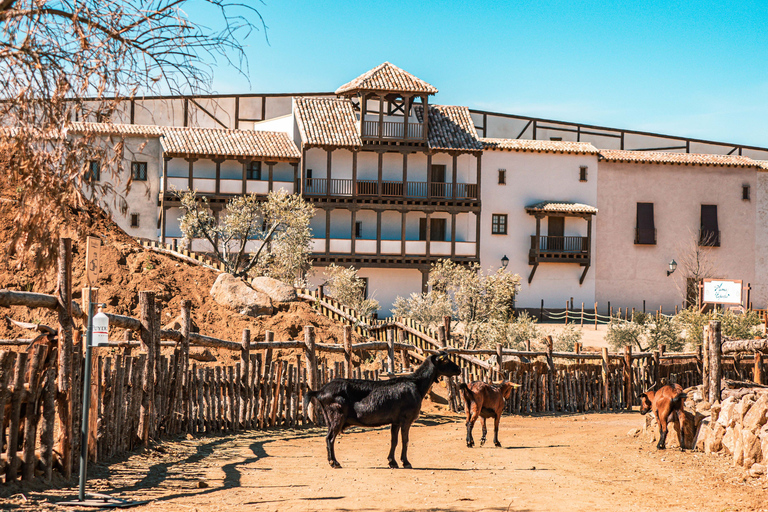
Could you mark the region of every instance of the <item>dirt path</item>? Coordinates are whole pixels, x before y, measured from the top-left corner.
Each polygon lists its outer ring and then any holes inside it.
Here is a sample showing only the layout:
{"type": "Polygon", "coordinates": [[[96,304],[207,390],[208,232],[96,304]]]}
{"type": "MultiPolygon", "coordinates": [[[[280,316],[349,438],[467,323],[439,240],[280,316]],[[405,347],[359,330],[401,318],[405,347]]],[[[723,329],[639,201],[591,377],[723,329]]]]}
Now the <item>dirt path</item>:
{"type": "MultiPolygon", "coordinates": [[[[768,481],[745,478],[741,470],[730,466],[726,458],[675,450],[659,452],[650,443],[627,435],[628,430],[642,425],[637,413],[503,418],[500,439],[505,448],[482,447],[471,449],[465,447],[463,422],[458,415],[424,415],[412,429],[409,454],[414,470],[392,470],[385,467],[390,433],[385,429],[349,431],[337,444],[337,456],[344,468],[333,471],[326,463],[323,429],[252,432],[239,436],[201,438],[168,443],[157,449],[106,466],[92,465],[88,491],[102,491],[132,499],[153,499],[153,503],[131,510],[142,511],[220,511],[231,510],[284,511],[332,510],[379,511],[425,510],[512,510],[668,510],[768,510],[768,481]]],[[[47,501],[76,495],[76,487],[40,493],[26,493],[27,503],[19,495],[0,501],[1,509],[37,510],[55,507],[47,501]]]]}

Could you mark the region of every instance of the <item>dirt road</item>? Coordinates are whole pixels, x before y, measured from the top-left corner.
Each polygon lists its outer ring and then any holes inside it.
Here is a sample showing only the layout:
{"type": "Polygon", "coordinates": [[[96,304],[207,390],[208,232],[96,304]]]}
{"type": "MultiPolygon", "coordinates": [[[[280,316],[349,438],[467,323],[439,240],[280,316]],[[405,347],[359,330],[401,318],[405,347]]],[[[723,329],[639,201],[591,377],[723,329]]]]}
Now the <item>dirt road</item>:
{"type": "MultiPolygon", "coordinates": [[[[425,414],[412,429],[409,454],[414,470],[392,470],[385,466],[390,434],[387,429],[349,431],[337,444],[337,456],[344,468],[334,471],[327,465],[323,429],[252,432],[239,436],[200,438],[167,443],[161,447],[107,466],[92,465],[88,491],[102,491],[132,499],[153,499],[152,503],[131,510],[141,511],[216,511],[235,510],[280,511],[337,510],[345,511],[466,510],[524,511],[614,510],[768,510],[768,481],[745,478],[743,472],[721,457],[674,450],[658,452],[652,444],[626,434],[642,423],[640,415],[627,413],[547,417],[503,417],[500,438],[504,448],[465,446],[463,421],[459,415],[425,414]]],[[[48,501],[76,495],[76,487],[53,491],[26,493],[27,503],[19,496],[0,501],[4,508],[25,510],[55,508],[48,501]]]]}

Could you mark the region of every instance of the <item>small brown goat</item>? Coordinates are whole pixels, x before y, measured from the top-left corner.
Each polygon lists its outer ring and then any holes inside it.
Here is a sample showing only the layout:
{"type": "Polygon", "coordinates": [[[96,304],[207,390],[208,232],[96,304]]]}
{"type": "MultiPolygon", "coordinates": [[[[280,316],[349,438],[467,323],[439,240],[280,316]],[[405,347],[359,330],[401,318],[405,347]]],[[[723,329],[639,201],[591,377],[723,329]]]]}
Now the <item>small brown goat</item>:
{"type": "Polygon", "coordinates": [[[653,410],[659,427],[660,437],[656,449],[665,450],[669,423],[676,423],[681,451],[685,449],[685,431],[690,430],[689,420],[683,408],[685,400],[687,396],[679,384],[665,385],[657,391],[647,391],[641,395],[641,405],[640,412],[644,415],[653,410]]]}
{"type": "Polygon", "coordinates": [[[467,435],[466,440],[468,447],[474,447],[474,441],[471,433],[478,416],[482,422],[482,431],[481,446],[485,443],[487,433],[486,418],[494,417],[494,446],[501,447],[498,437],[499,422],[504,408],[505,400],[509,398],[513,389],[520,386],[509,381],[503,381],[498,386],[479,381],[473,381],[469,386],[461,383],[460,388],[465,401],[467,435]]]}

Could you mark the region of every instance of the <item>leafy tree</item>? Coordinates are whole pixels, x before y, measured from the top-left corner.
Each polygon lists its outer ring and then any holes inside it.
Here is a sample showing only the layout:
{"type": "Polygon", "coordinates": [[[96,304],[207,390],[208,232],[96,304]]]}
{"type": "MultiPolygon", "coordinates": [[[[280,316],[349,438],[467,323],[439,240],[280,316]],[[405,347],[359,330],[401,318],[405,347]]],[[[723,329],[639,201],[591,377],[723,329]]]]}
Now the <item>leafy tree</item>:
{"type": "MultiPolygon", "coordinates": [[[[54,259],[59,235],[66,228],[89,225],[88,192],[100,197],[110,192],[112,182],[130,174],[123,168],[123,142],[119,140],[100,141],[95,135],[68,136],[74,120],[96,121],[119,118],[128,99],[147,94],[198,94],[210,90],[212,62],[230,62],[246,76],[247,70],[242,42],[255,29],[264,28],[259,12],[247,3],[213,0],[194,2],[198,9],[190,9],[192,0],[122,0],[115,2],[96,0],[0,0],[0,187],[5,197],[0,207],[12,209],[15,230],[7,249],[41,265],[54,259]],[[110,175],[115,179],[98,182],[89,178],[88,161],[100,160],[102,177],[110,175]],[[204,16],[189,15],[193,12],[205,12],[204,16]]],[[[122,184],[127,190],[132,184],[127,177],[122,184]]],[[[127,207],[124,200],[115,206],[127,207]]]]}
{"type": "Polygon", "coordinates": [[[675,317],[671,318],[662,315],[658,317],[640,312],[635,314],[630,321],[623,320],[617,317],[612,318],[609,323],[605,339],[613,349],[617,350],[628,345],[635,346],[639,351],[643,352],[656,349],[663,344],[671,351],[679,351],[683,349],[685,344],[682,327],[679,319],[675,317]]]}
{"type": "Polygon", "coordinates": [[[301,278],[309,266],[311,235],[309,224],[314,212],[314,207],[297,195],[291,195],[281,190],[268,194],[266,201],[253,194],[235,197],[228,202],[224,214],[217,220],[210,208],[206,197],[198,198],[195,192],[180,193],[181,206],[185,212],[180,221],[180,227],[185,239],[203,238],[209,242],[218,258],[225,264],[226,271],[234,275],[243,276],[251,272],[276,278],[292,284],[301,278]],[[261,242],[257,251],[249,255],[246,251],[248,241],[261,242]]]}
{"type": "Polygon", "coordinates": [[[446,293],[435,290],[431,290],[424,294],[412,293],[409,298],[398,296],[393,305],[392,312],[393,316],[408,318],[428,327],[433,327],[442,325],[444,316],[452,316],[451,303],[446,293]]]}
{"type": "Polygon", "coordinates": [[[326,283],[325,281],[326,293],[341,303],[341,304],[354,310],[362,317],[367,317],[371,315],[380,308],[378,301],[372,298],[368,300],[365,296],[365,283],[357,274],[357,270],[351,266],[347,268],[331,264],[325,269],[326,283]]]}
{"type": "Polygon", "coordinates": [[[477,263],[466,266],[460,265],[448,260],[440,260],[433,264],[430,271],[429,284],[433,290],[445,293],[451,302],[451,308],[454,317],[464,324],[465,336],[465,347],[471,346],[476,340],[476,332],[481,325],[492,320],[506,322],[511,316],[514,306],[514,298],[520,286],[520,276],[500,268],[495,273],[484,274],[477,263]]]}

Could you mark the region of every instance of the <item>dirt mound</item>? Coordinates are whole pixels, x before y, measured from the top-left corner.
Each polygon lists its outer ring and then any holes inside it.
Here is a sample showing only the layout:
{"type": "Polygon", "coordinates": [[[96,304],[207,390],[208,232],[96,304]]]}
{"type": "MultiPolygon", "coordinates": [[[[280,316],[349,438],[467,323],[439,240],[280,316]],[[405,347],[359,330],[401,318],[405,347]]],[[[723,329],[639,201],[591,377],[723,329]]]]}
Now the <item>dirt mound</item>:
{"type": "MultiPolygon", "coordinates": [[[[318,342],[341,343],[343,331],[342,326],[318,314],[306,303],[293,303],[281,306],[274,316],[255,319],[241,315],[216,303],[208,293],[218,274],[212,270],[154,252],[143,247],[123,231],[100,210],[94,207],[84,217],[83,225],[72,227],[71,232],[63,235],[72,237],[73,255],[72,277],[73,281],[73,299],[80,301],[85,286],[85,235],[99,236],[102,240],[101,267],[98,301],[107,304],[107,312],[138,317],[138,292],[152,290],[163,305],[162,324],[166,325],[179,316],[182,300],[192,300],[192,317],[202,334],[240,342],[243,329],[250,328],[252,341],[263,341],[266,329],[274,332],[276,342],[303,338],[303,328],[307,325],[314,325],[318,342]]],[[[55,294],[57,269],[53,266],[39,270],[19,265],[19,260],[7,259],[0,265],[0,288],[55,294]]],[[[16,320],[46,324],[56,328],[56,314],[43,309],[31,310],[15,307],[0,312],[16,320]]],[[[7,246],[16,228],[12,225],[13,211],[7,206],[0,210],[0,245],[7,246]]],[[[32,336],[30,332],[0,321],[0,339],[28,338],[32,336]]],[[[122,339],[123,333],[113,328],[110,335],[114,339],[122,339]]],[[[360,341],[356,336],[354,342],[360,341]]]]}

